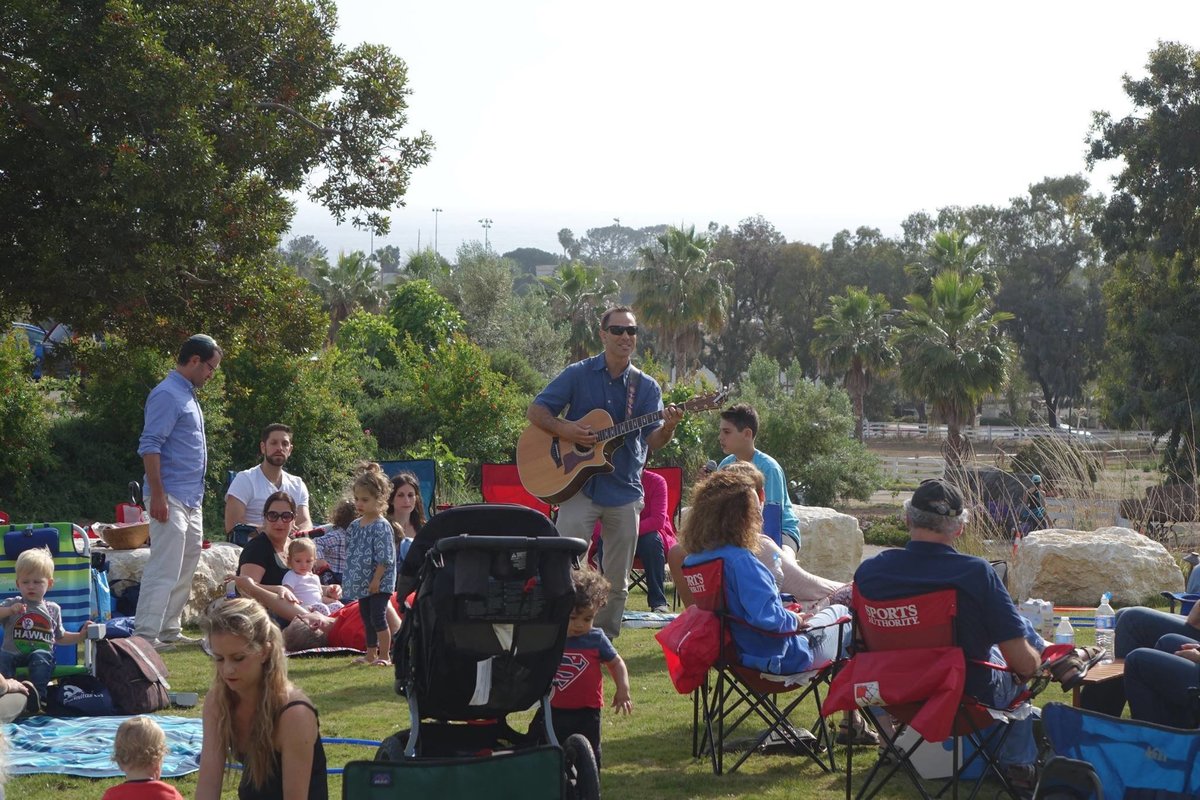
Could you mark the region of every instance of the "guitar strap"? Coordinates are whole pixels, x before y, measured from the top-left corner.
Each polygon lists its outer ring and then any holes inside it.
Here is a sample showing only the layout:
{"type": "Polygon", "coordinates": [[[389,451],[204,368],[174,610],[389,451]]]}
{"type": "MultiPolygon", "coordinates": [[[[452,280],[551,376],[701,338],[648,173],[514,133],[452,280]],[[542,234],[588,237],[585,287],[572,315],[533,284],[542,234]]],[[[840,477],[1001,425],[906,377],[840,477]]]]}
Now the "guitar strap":
{"type": "Polygon", "coordinates": [[[625,420],[631,419],[633,415],[633,409],[637,386],[640,381],[641,372],[631,364],[629,368],[626,380],[627,382],[627,400],[625,420]]]}

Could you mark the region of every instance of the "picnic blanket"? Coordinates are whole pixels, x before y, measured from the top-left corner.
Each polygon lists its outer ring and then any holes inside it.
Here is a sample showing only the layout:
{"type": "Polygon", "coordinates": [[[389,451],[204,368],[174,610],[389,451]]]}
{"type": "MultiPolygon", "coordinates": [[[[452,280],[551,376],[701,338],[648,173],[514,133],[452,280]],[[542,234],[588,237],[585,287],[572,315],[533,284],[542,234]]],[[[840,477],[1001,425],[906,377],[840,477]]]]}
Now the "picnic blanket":
{"type": "MultiPolygon", "coordinates": [[[[119,716],[63,718],[43,715],[4,725],[3,732],[9,744],[9,774],[55,773],[94,778],[116,777],[124,775],[112,760],[113,744],[118,726],[129,717],[119,716]]],[[[152,718],[162,727],[166,735],[168,750],[163,766],[162,777],[178,777],[198,770],[202,739],[202,719],[156,715],[152,718]]]]}
{"type": "Polygon", "coordinates": [[[622,627],[633,628],[663,628],[679,615],[675,613],[664,613],[646,612],[625,610],[623,614],[622,627]]]}

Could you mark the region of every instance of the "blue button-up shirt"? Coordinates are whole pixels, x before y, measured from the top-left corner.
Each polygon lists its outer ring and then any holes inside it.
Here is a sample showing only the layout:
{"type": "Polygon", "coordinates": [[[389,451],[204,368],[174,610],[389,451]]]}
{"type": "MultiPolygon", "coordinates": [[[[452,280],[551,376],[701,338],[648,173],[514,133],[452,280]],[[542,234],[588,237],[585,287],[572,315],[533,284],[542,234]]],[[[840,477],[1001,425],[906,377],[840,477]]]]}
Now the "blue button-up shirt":
{"type": "Polygon", "coordinates": [[[150,393],[145,404],[144,425],[137,453],[141,456],[156,453],[160,455],[160,473],[164,491],[189,508],[198,508],[202,502],[207,461],[207,448],[203,415],[195,393],[195,386],[174,368],[150,393]]]}
{"type": "MultiPolygon", "coordinates": [[[[567,366],[534,400],[557,416],[566,408],[565,420],[577,421],[594,409],[604,409],[616,423],[626,420],[628,380],[637,380],[631,419],[664,409],[661,390],[657,382],[640,371],[628,366],[615,380],[609,375],[603,353],[567,366]]],[[[625,505],[640,499],[643,493],[640,476],[649,451],[647,437],[663,423],[661,419],[636,432],[627,434],[612,456],[613,472],[594,476],[583,485],[583,492],[598,505],[608,507],[625,505]]]]}

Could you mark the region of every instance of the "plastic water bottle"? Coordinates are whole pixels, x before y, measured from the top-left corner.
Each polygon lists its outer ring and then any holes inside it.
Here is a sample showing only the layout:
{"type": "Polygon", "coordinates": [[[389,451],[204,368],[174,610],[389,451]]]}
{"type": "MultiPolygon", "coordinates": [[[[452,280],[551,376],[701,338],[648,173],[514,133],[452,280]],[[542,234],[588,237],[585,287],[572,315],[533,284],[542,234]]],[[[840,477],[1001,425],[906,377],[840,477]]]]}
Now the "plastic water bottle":
{"type": "Polygon", "coordinates": [[[1102,595],[1101,601],[1095,612],[1095,635],[1096,645],[1105,649],[1107,653],[1101,663],[1108,663],[1113,660],[1115,623],[1115,613],[1109,602],[1112,594],[1107,592],[1102,595]]]}
{"type": "Polygon", "coordinates": [[[1054,639],[1054,644],[1067,644],[1074,645],[1075,637],[1073,628],[1068,617],[1063,615],[1055,632],[1054,639]]]}

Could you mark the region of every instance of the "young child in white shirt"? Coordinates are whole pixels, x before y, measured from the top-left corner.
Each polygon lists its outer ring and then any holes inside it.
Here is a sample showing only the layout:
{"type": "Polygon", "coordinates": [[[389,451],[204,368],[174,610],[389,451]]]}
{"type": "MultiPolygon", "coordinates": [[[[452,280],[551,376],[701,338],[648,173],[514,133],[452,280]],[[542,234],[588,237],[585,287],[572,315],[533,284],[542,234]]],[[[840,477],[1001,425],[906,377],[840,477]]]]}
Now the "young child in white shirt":
{"type": "Polygon", "coordinates": [[[335,584],[322,586],[319,577],[312,571],[316,560],[316,547],[314,542],[306,537],[292,539],[288,546],[288,563],[289,571],[282,580],[283,585],[292,591],[299,603],[309,610],[328,615],[342,607],[340,600],[341,587],[335,584]]]}

